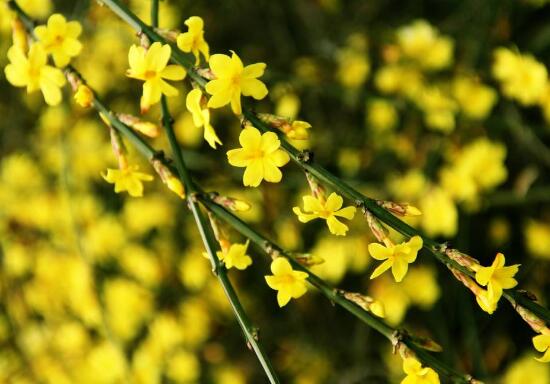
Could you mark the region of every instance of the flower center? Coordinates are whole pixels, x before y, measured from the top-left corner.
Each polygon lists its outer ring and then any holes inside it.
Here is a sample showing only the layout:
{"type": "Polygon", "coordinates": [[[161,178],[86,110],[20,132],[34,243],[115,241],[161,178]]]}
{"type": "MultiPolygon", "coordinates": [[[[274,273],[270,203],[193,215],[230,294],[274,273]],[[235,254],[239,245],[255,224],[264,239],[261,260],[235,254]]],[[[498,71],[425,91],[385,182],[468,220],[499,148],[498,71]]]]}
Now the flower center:
{"type": "Polygon", "coordinates": [[[149,70],[144,73],[144,77],[146,80],[150,80],[156,77],[157,76],[157,72],[152,70],[149,70]]]}

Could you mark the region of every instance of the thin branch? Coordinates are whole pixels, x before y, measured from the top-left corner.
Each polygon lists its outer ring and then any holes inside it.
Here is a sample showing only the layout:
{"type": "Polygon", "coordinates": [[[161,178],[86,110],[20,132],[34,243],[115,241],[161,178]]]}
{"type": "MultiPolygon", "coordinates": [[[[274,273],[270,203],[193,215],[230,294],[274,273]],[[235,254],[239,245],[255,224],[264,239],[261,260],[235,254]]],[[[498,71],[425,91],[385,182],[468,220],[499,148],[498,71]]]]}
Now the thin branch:
{"type": "MultiPolygon", "coordinates": [[[[201,211],[195,198],[196,190],[186,166],[184,159],[173,128],[173,119],[169,111],[166,98],[163,94],[161,98],[162,123],[167,135],[175,161],[179,176],[186,189],[188,205],[193,215],[204,245],[212,265],[212,269],[219,281],[230,303],[234,313],[243,332],[248,345],[252,348],[261,364],[271,384],[276,384],[280,383],[277,375],[267,354],[258,340],[257,329],[253,326],[242,305],[227,275],[227,270],[220,262],[216,253],[218,247],[211,226],[207,223],[205,218],[201,211]]],[[[151,19],[154,27],[158,27],[158,12],[159,0],[152,0],[151,11],[151,19]]]]}

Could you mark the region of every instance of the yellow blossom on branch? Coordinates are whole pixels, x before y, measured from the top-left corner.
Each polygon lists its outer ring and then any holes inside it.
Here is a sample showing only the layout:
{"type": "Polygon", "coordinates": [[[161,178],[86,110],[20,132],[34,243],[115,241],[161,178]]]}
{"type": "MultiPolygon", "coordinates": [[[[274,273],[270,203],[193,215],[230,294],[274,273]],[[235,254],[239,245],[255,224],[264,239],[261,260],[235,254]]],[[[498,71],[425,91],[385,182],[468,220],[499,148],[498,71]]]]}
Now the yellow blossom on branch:
{"type": "Polygon", "coordinates": [[[476,273],[475,278],[478,283],[483,286],[487,286],[488,297],[493,298],[493,302],[498,302],[502,294],[503,289],[508,289],[516,286],[517,282],[514,278],[515,274],[518,272],[519,264],[509,266],[505,267],[505,256],[501,253],[497,253],[496,257],[491,266],[487,267],[479,267],[476,273]]]}
{"type": "Polygon", "coordinates": [[[153,181],[153,176],[138,171],[139,166],[130,166],[124,169],[107,169],[107,173],[101,175],[108,183],[115,184],[115,192],[118,193],[122,191],[127,191],[130,196],[137,197],[143,196],[143,181],[153,181]]]}
{"type": "Polygon", "coordinates": [[[222,249],[222,251],[218,251],[217,255],[220,260],[223,261],[227,269],[236,268],[240,270],[243,270],[253,263],[251,257],[246,254],[249,243],[248,239],[245,244],[233,244],[227,249],[222,249]]]}
{"type": "Polygon", "coordinates": [[[550,362],[550,335],[546,334],[541,334],[534,337],[533,337],[532,341],[534,346],[537,351],[542,352],[544,353],[542,357],[535,359],[541,362],[550,362]]]}
{"type": "Polygon", "coordinates": [[[349,220],[352,220],[356,212],[356,208],[352,206],[342,208],[343,202],[343,197],[334,192],[329,195],[325,202],[323,198],[318,198],[311,196],[303,196],[304,211],[303,213],[299,207],[293,207],[293,212],[297,215],[300,222],[305,223],[317,218],[325,219],[330,232],[335,235],[344,236],[349,229],[347,225],[339,221],[337,217],[343,217],[349,220]]]}
{"type": "Polygon", "coordinates": [[[264,276],[269,287],[278,291],[277,296],[277,300],[280,307],[284,306],[289,302],[291,298],[298,298],[305,294],[307,290],[305,281],[308,276],[307,272],[296,271],[294,270],[287,259],[283,257],[277,257],[271,264],[271,270],[274,275],[264,276]]]}
{"type": "Polygon", "coordinates": [[[164,80],[182,80],[186,75],[185,69],[178,65],[168,65],[171,53],[171,47],[167,44],[163,45],[158,42],[154,42],[147,51],[142,47],[134,45],[130,48],[128,57],[130,67],[127,71],[127,76],[136,79],[144,81],[143,88],[143,93],[140,104],[142,112],[146,112],[150,106],[159,102],[162,94],[169,96],[177,96],[179,93],[177,89],[164,80]]]}
{"type": "Polygon", "coordinates": [[[209,62],[210,68],[216,78],[208,82],[205,88],[208,93],[212,95],[208,103],[208,107],[213,108],[220,108],[230,103],[233,113],[239,115],[242,113],[240,95],[251,96],[257,100],[263,99],[268,93],[266,86],[258,78],[262,76],[266,67],[266,63],[256,63],[244,67],[242,61],[236,53],[232,51],[232,56],[221,54],[212,55],[209,62]]]}
{"type": "Polygon", "coordinates": [[[196,59],[196,64],[198,64],[200,60],[199,53],[202,53],[207,61],[209,60],[209,47],[204,38],[204,33],[203,29],[204,25],[203,19],[197,16],[191,16],[183,23],[188,26],[188,32],[179,34],[177,38],[177,44],[178,48],[185,52],[192,52],[196,59]]]}
{"type": "Polygon", "coordinates": [[[92,104],[94,99],[94,95],[92,90],[87,86],[83,84],[82,84],[78,86],[77,90],[74,95],[74,98],[77,104],[84,108],[89,108],[92,104]]]}
{"type": "Polygon", "coordinates": [[[238,167],[246,167],[243,177],[243,182],[245,186],[258,187],[263,180],[276,183],[280,182],[282,178],[282,172],[278,169],[290,161],[287,153],[280,149],[280,142],[276,134],[272,132],[268,132],[261,134],[259,130],[253,127],[242,129],[238,140],[243,148],[234,149],[227,152],[228,161],[232,165],[238,167]]]}
{"type": "Polygon", "coordinates": [[[52,14],[48,20],[47,25],[42,25],[35,28],[34,32],[39,42],[47,53],[52,55],[54,62],[57,67],[64,67],[69,64],[71,58],[76,56],[82,51],[82,45],[77,38],[82,33],[82,28],[79,22],[75,21],[67,22],[64,16],[60,14],[52,14]]]}
{"type": "Polygon", "coordinates": [[[39,89],[42,91],[45,100],[48,105],[54,106],[60,103],[62,97],[60,87],[64,85],[66,81],[62,72],[57,68],[47,65],[47,55],[42,46],[37,44],[33,44],[28,53],[28,58],[25,54],[19,47],[14,46],[9,49],[7,55],[10,62],[5,68],[6,79],[13,85],[17,87],[27,87],[27,93],[31,93],[39,89]]]}
{"type": "Polygon", "coordinates": [[[203,108],[201,101],[202,101],[203,95],[200,89],[194,89],[189,92],[186,98],[186,107],[190,113],[191,112],[194,124],[197,127],[204,127],[204,138],[212,148],[216,149],[216,144],[222,144],[214,129],[210,123],[210,112],[208,108],[203,108]]]}
{"type": "Polygon", "coordinates": [[[401,282],[408,271],[408,265],[416,260],[417,254],[423,245],[423,239],[419,236],[412,236],[408,242],[395,245],[391,244],[387,245],[383,245],[378,243],[371,243],[368,247],[369,254],[376,260],[384,260],[384,262],[375,269],[370,278],[373,279],[377,277],[389,269],[392,268],[392,274],[396,282],[401,282]]]}
{"type": "Polygon", "coordinates": [[[412,357],[404,358],[403,365],[403,370],[407,376],[401,381],[401,384],[440,384],[439,375],[431,368],[427,367],[423,367],[419,361],[412,357]]]}

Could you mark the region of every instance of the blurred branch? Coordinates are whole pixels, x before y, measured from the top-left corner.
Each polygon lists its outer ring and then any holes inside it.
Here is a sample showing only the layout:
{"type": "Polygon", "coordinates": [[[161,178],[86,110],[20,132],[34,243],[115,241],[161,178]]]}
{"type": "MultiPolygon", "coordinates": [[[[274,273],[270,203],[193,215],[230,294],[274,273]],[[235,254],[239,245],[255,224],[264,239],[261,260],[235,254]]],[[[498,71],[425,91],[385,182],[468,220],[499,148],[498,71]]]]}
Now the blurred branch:
{"type": "Polygon", "coordinates": [[[550,202],[550,186],[542,186],[530,189],[527,193],[521,193],[514,191],[499,191],[487,196],[484,198],[483,207],[486,208],[502,207],[507,206],[521,206],[546,202],[550,202]]]}
{"type": "Polygon", "coordinates": [[[513,135],[533,157],[550,169],[550,150],[540,138],[530,129],[524,124],[518,111],[516,106],[510,103],[506,106],[505,114],[505,118],[504,120],[505,124],[513,135]]]}

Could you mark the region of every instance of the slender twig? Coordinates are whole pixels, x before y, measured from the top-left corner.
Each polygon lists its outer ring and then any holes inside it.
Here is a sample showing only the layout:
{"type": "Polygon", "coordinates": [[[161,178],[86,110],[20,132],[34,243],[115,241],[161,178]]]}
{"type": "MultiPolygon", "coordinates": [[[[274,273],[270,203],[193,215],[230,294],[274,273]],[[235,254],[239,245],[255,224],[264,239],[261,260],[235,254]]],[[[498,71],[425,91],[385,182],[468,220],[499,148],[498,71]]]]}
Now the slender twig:
{"type": "MultiPolygon", "coordinates": [[[[173,127],[173,119],[169,111],[166,98],[163,94],[161,98],[162,123],[167,135],[175,161],[177,170],[180,178],[185,187],[188,198],[188,205],[193,215],[211,263],[213,271],[220,283],[229,301],[247,342],[256,354],[271,384],[278,384],[280,382],[269,358],[258,339],[257,329],[252,324],[243,307],[238,298],[237,294],[230,281],[227,275],[227,271],[218,258],[216,252],[218,247],[211,227],[207,222],[199,207],[195,198],[196,190],[195,186],[188,171],[179,145],[177,141],[173,127]]],[[[158,27],[158,14],[159,0],[152,0],[151,5],[151,19],[153,27],[158,27]]]]}

